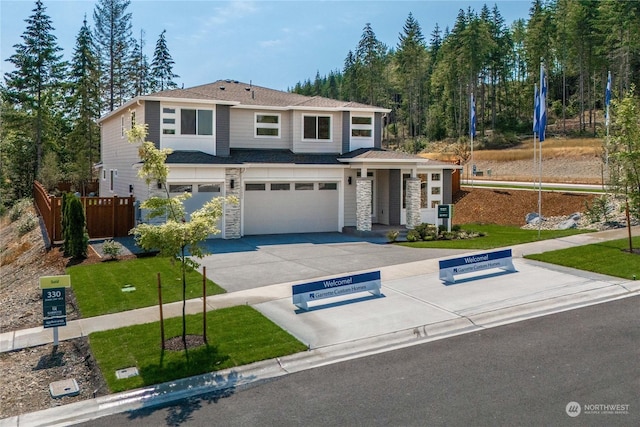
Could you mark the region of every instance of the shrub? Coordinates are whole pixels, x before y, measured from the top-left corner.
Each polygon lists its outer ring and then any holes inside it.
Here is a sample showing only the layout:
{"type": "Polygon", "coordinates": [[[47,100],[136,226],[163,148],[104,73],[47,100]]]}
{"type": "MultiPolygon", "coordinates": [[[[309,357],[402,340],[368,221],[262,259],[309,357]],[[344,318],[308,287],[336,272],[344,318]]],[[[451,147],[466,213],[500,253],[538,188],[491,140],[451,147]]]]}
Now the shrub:
{"type": "Polygon", "coordinates": [[[594,199],[592,204],[590,205],[588,201],[585,201],[585,214],[589,220],[593,223],[599,222],[603,220],[606,222],[611,209],[609,202],[606,196],[601,196],[594,199]]]}
{"type": "Polygon", "coordinates": [[[397,230],[391,230],[386,233],[386,236],[389,242],[395,242],[397,239],[399,235],[399,231],[397,230]]]}
{"type": "Polygon", "coordinates": [[[70,193],[65,194],[66,201],[63,212],[63,223],[67,226],[63,229],[64,245],[64,250],[66,254],[74,258],[86,258],[88,246],[88,234],[86,231],[86,219],[83,207],[80,198],[70,193]]]}
{"type": "Polygon", "coordinates": [[[422,240],[433,240],[437,239],[438,231],[435,225],[426,223],[419,224],[421,225],[416,226],[415,230],[419,233],[422,240]]]}
{"type": "Polygon", "coordinates": [[[28,210],[33,204],[32,199],[25,198],[18,201],[12,206],[9,212],[9,216],[12,223],[13,222],[21,218],[28,210]]]}
{"type": "Polygon", "coordinates": [[[38,217],[31,212],[27,212],[18,220],[17,227],[18,232],[21,236],[35,229],[38,224],[38,217]]]}
{"type": "Polygon", "coordinates": [[[407,234],[407,241],[412,242],[419,241],[420,239],[420,233],[414,229],[413,230],[409,230],[407,234]]]}
{"type": "Polygon", "coordinates": [[[107,255],[109,255],[111,259],[116,259],[120,254],[122,250],[122,245],[119,243],[112,240],[108,240],[103,243],[103,252],[107,255]]]}

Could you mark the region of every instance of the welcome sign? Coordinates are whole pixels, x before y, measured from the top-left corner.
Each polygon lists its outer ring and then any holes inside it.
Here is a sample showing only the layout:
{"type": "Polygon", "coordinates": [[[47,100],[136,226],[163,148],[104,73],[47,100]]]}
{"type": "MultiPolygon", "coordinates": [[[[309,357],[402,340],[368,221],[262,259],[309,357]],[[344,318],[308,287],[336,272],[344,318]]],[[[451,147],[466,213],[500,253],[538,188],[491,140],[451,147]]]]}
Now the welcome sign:
{"type": "Polygon", "coordinates": [[[516,272],[512,262],[512,249],[492,252],[439,261],[440,272],[438,277],[443,281],[452,283],[455,281],[454,276],[456,275],[496,268],[502,269],[507,271],[516,272]]]}
{"type": "Polygon", "coordinates": [[[293,304],[304,310],[308,309],[308,302],[360,292],[368,292],[379,297],[381,288],[381,280],[380,271],[375,271],[361,274],[329,279],[303,284],[292,286],[293,304]]]}

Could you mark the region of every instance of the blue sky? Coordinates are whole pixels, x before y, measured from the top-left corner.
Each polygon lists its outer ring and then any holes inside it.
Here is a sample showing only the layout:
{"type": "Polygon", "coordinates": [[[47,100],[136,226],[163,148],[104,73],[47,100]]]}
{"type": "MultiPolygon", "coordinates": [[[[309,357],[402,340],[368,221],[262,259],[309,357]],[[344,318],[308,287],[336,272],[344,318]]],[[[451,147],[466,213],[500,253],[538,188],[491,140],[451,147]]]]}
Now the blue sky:
{"type": "MultiPolygon", "coordinates": [[[[442,28],[453,26],[458,11],[470,7],[478,13],[486,2],[491,9],[495,3],[508,25],[518,18],[528,19],[530,0],[491,1],[460,0],[384,1],[339,1],[335,0],[315,1],[234,1],[190,0],[184,1],[132,0],[128,10],[132,14],[133,32],[138,36],[144,29],[146,43],[145,52],[151,61],[156,41],[165,28],[167,43],[175,63],[174,72],[179,75],[177,83],[188,87],[212,82],[219,79],[232,79],[280,90],[285,90],[308,78],[314,79],[316,72],[326,76],[331,70],[341,69],[349,50],[355,50],[366,23],[370,23],[378,39],[390,47],[395,47],[409,12],[418,20],[427,41],[436,23],[442,28]]],[[[71,59],[76,37],[86,13],[88,24],[93,27],[94,0],[44,0],[43,3],[55,29],[54,33],[66,59],[71,59]]],[[[35,6],[35,0],[0,0],[0,70],[2,74],[11,70],[11,64],[5,61],[14,53],[13,45],[21,43],[26,24],[24,20],[30,16],[35,6]]]]}

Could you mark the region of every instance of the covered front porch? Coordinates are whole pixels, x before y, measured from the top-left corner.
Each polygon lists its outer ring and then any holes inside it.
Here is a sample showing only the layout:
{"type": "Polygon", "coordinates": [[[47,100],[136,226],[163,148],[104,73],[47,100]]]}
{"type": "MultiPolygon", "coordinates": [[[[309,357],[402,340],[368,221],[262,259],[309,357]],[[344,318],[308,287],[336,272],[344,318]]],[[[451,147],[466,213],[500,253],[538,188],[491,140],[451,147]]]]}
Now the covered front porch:
{"type": "Polygon", "coordinates": [[[451,177],[457,166],[404,153],[381,150],[357,150],[338,160],[350,164],[345,171],[345,213],[344,232],[375,232],[384,235],[391,229],[404,230],[412,229],[422,223],[438,224],[437,211],[438,204],[451,203],[452,197],[451,177]]]}

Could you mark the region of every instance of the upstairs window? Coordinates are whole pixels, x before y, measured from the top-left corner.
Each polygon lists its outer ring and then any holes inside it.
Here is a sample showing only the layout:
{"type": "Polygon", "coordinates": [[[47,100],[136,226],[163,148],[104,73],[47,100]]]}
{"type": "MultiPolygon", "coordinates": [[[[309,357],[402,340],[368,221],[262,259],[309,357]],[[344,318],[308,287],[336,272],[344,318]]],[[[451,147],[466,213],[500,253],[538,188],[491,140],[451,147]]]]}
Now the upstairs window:
{"type": "Polygon", "coordinates": [[[373,122],[372,117],[368,116],[367,117],[357,116],[351,116],[351,136],[358,138],[371,138],[373,134],[373,122]]]}
{"type": "Polygon", "coordinates": [[[181,123],[180,133],[183,135],[213,135],[213,115],[211,110],[181,109],[180,123],[181,123]]]}
{"type": "Polygon", "coordinates": [[[303,140],[327,141],[331,140],[331,116],[317,116],[303,115],[303,140]]]}
{"type": "Polygon", "coordinates": [[[280,126],[281,118],[280,114],[267,114],[255,113],[255,137],[262,138],[280,138],[280,126]]]}

